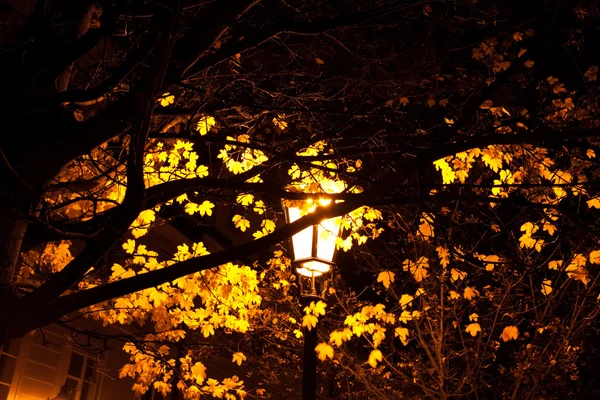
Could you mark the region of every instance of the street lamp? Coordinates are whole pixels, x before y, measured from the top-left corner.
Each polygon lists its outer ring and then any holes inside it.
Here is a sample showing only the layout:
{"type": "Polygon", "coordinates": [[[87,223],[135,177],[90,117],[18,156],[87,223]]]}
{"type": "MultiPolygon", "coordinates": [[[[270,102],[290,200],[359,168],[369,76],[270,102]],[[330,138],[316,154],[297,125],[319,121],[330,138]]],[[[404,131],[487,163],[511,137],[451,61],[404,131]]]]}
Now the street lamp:
{"type": "MultiPolygon", "coordinates": [[[[300,299],[305,305],[312,301],[325,300],[326,293],[331,285],[335,265],[333,261],[336,248],[336,240],[340,233],[341,217],[326,219],[295,234],[292,238],[292,247],[293,259],[292,263],[297,275],[300,299]]],[[[317,327],[311,330],[305,328],[304,335],[304,356],[303,361],[302,400],[316,400],[316,355],[315,348],[317,344],[317,327]]],[[[311,199],[299,204],[284,206],[287,222],[291,223],[301,218],[302,214],[314,212],[318,205],[327,206],[332,202],[328,199],[319,199],[315,201],[311,199]]]]}

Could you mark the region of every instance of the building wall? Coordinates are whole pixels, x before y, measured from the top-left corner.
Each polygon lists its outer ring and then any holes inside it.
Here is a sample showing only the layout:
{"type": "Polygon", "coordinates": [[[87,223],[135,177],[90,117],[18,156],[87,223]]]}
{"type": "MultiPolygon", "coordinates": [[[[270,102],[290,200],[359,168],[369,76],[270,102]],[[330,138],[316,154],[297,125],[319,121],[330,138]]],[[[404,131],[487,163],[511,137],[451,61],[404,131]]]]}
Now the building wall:
{"type": "Polygon", "coordinates": [[[72,336],[64,329],[55,324],[35,331],[22,338],[12,342],[2,348],[0,363],[0,400],[99,400],[120,399],[127,400],[135,398],[131,389],[133,382],[129,379],[119,379],[119,368],[128,361],[127,355],[121,351],[121,343],[111,340],[106,343],[109,349],[104,351],[94,343],[89,343],[91,347],[73,346],[71,341],[79,339],[72,336]]]}

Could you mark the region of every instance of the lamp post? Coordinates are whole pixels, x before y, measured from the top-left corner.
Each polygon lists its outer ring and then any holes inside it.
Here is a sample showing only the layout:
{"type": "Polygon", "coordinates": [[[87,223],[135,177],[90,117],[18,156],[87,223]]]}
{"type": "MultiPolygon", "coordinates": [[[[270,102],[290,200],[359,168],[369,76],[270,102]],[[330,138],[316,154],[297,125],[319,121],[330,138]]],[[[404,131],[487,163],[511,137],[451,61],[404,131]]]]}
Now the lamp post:
{"type": "MultiPolygon", "coordinates": [[[[292,237],[292,247],[293,259],[292,264],[295,269],[298,281],[299,296],[304,306],[312,301],[325,300],[326,293],[332,283],[335,264],[333,260],[336,248],[335,242],[340,233],[341,217],[326,219],[315,225],[306,228],[292,237]]],[[[304,346],[302,384],[302,400],[316,400],[316,355],[315,348],[317,344],[317,325],[313,330],[304,329],[304,346]]],[[[306,203],[296,206],[284,206],[287,223],[294,222],[302,216],[303,210],[305,214],[315,211],[317,205],[326,206],[330,204],[332,200],[320,199],[316,201],[309,199],[306,203]]]]}

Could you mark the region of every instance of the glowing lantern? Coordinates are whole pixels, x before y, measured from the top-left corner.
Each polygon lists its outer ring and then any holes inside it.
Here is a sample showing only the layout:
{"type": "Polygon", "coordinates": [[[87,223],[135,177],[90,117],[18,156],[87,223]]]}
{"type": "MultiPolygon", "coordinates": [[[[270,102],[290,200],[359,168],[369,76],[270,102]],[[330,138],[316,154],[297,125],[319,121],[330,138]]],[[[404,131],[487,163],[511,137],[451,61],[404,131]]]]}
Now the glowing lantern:
{"type": "MultiPolygon", "coordinates": [[[[296,269],[301,297],[318,299],[323,298],[332,281],[334,265],[333,261],[336,248],[336,240],[340,234],[341,216],[328,219],[325,219],[318,224],[309,227],[293,235],[292,239],[293,265],[296,269]]],[[[312,213],[317,207],[317,202],[308,200],[298,206],[284,206],[287,222],[291,223],[301,218],[302,214],[312,213]]],[[[327,206],[332,202],[328,199],[318,199],[318,205],[327,206]]]]}

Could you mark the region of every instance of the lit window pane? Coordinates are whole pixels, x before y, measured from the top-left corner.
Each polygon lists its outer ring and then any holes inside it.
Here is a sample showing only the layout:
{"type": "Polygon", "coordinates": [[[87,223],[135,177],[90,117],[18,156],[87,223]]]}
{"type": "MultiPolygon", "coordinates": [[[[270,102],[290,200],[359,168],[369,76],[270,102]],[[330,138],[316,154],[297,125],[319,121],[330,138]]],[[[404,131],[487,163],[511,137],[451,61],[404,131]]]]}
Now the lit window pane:
{"type": "MultiPolygon", "coordinates": [[[[292,238],[293,245],[294,251],[294,260],[311,257],[312,241],[312,227],[309,227],[296,234],[292,238]]],[[[297,220],[301,217],[299,208],[289,208],[289,217],[291,223],[297,220]]]]}
{"type": "Polygon", "coordinates": [[[329,261],[333,260],[335,249],[335,242],[339,232],[340,222],[341,222],[340,218],[331,218],[321,222],[318,227],[318,234],[317,257],[329,261]]]}

